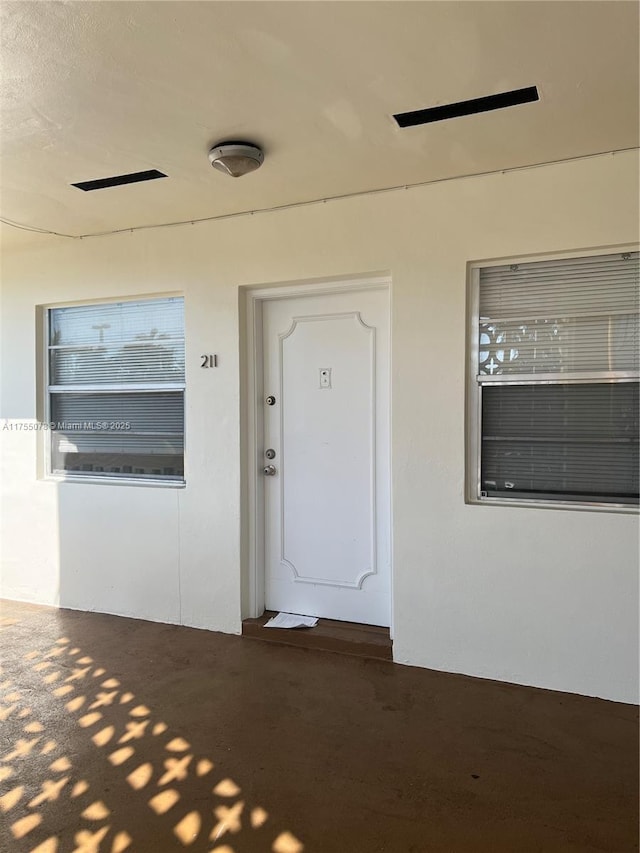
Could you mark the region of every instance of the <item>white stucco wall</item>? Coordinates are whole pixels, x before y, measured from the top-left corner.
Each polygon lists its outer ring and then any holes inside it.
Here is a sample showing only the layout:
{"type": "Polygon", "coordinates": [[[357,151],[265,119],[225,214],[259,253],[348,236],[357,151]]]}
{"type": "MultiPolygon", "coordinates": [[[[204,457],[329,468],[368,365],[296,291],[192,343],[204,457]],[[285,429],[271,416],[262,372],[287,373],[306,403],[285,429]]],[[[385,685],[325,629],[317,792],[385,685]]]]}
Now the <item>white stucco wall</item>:
{"type": "Polygon", "coordinates": [[[632,514],[468,505],[464,504],[466,273],[467,261],[621,245],[638,240],[638,158],[629,153],[451,182],[222,221],[76,241],[45,237],[37,247],[5,254],[2,266],[2,418],[33,419],[37,415],[35,305],[53,302],[183,291],[185,295],[187,351],[187,487],[183,489],[56,483],[37,479],[35,433],[2,431],[2,593],[9,597],[238,633],[241,619],[239,312],[238,287],[389,270],[392,277],[392,412],[395,659],[399,662],[626,701],[638,701],[638,516],[632,514]],[[219,368],[200,370],[200,352],[218,352],[219,368]]]}

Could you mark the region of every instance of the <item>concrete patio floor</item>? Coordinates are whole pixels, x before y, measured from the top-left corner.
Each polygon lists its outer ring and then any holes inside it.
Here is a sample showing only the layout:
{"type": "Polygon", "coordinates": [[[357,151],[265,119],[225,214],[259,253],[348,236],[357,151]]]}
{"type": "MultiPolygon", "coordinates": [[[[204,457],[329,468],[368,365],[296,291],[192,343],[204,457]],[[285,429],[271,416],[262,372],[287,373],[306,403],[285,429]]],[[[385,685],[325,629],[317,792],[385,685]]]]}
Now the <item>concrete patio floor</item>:
{"type": "Polygon", "coordinates": [[[126,853],[169,853],[180,851],[307,853],[422,853],[426,851],[485,853],[579,853],[638,850],[638,714],[634,706],[400,666],[389,663],[130,619],[5,602],[0,621],[0,850],[21,853],[126,853]]]}

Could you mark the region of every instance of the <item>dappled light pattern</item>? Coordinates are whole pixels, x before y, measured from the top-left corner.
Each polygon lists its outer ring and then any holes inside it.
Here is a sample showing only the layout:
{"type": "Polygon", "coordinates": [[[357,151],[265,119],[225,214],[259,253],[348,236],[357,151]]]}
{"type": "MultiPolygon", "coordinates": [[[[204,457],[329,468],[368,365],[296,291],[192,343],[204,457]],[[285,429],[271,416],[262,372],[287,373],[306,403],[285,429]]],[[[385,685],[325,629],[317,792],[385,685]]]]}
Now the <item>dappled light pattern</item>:
{"type": "MultiPolygon", "coordinates": [[[[108,669],[62,635],[46,649],[31,649],[12,673],[4,661],[0,669],[0,723],[11,725],[12,737],[0,740],[0,818],[6,828],[0,836],[0,848],[23,853],[135,853],[140,843],[150,850],[146,830],[157,842],[157,853],[183,850],[237,853],[248,835],[259,832],[265,844],[259,848],[276,853],[303,853],[304,844],[289,831],[270,826],[269,810],[249,802],[240,782],[217,770],[214,757],[198,754],[184,734],[174,731],[117,678],[109,676],[108,669]],[[63,722],[73,727],[74,736],[86,737],[91,762],[66,750],[64,732],[58,733],[60,719],[55,719],[55,731],[46,731],[52,721],[38,718],[37,697],[46,690],[55,698],[63,722]],[[124,798],[138,817],[137,821],[115,804],[124,798]],[[39,679],[34,689],[21,674],[39,679]],[[85,765],[95,762],[101,770],[97,773],[85,765]]],[[[18,620],[0,620],[0,628],[13,626],[18,620]]]]}

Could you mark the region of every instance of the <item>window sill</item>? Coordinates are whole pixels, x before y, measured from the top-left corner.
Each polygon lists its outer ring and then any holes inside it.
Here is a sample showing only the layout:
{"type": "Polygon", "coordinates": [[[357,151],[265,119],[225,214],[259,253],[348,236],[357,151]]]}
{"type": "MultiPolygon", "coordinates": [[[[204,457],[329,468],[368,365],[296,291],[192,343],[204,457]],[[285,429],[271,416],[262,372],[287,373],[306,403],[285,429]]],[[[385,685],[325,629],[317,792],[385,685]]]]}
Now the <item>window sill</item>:
{"type": "Polygon", "coordinates": [[[586,512],[602,512],[635,515],[640,514],[640,506],[632,506],[624,504],[598,503],[582,503],[574,501],[560,501],[516,499],[490,498],[472,498],[465,501],[466,505],[511,507],[556,510],[570,510],[586,512]]]}
{"type": "Polygon", "coordinates": [[[168,489],[184,489],[186,486],[186,481],[170,481],[128,478],[90,477],[79,477],[51,475],[47,475],[39,478],[41,482],[58,483],[78,483],[90,485],[98,485],[157,488],[168,489]]]}

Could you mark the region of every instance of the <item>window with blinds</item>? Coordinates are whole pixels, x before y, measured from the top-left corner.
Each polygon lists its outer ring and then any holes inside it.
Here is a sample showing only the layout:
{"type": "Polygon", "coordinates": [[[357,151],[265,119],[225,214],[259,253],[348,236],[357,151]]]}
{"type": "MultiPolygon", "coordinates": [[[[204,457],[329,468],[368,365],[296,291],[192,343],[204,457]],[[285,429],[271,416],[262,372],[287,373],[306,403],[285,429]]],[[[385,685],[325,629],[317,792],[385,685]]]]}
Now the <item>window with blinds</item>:
{"type": "Polygon", "coordinates": [[[172,297],[48,309],[48,376],[49,420],[51,424],[51,473],[78,477],[184,481],[184,400],[185,378],[183,297],[172,297]]]}
{"type": "Polygon", "coordinates": [[[639,505],[640,264],[638,252],[487,267],[479,270],[474,364],[476,405],[472,409],[478,413],[478,498],[573,502],[591,504],[639,505]]]}

